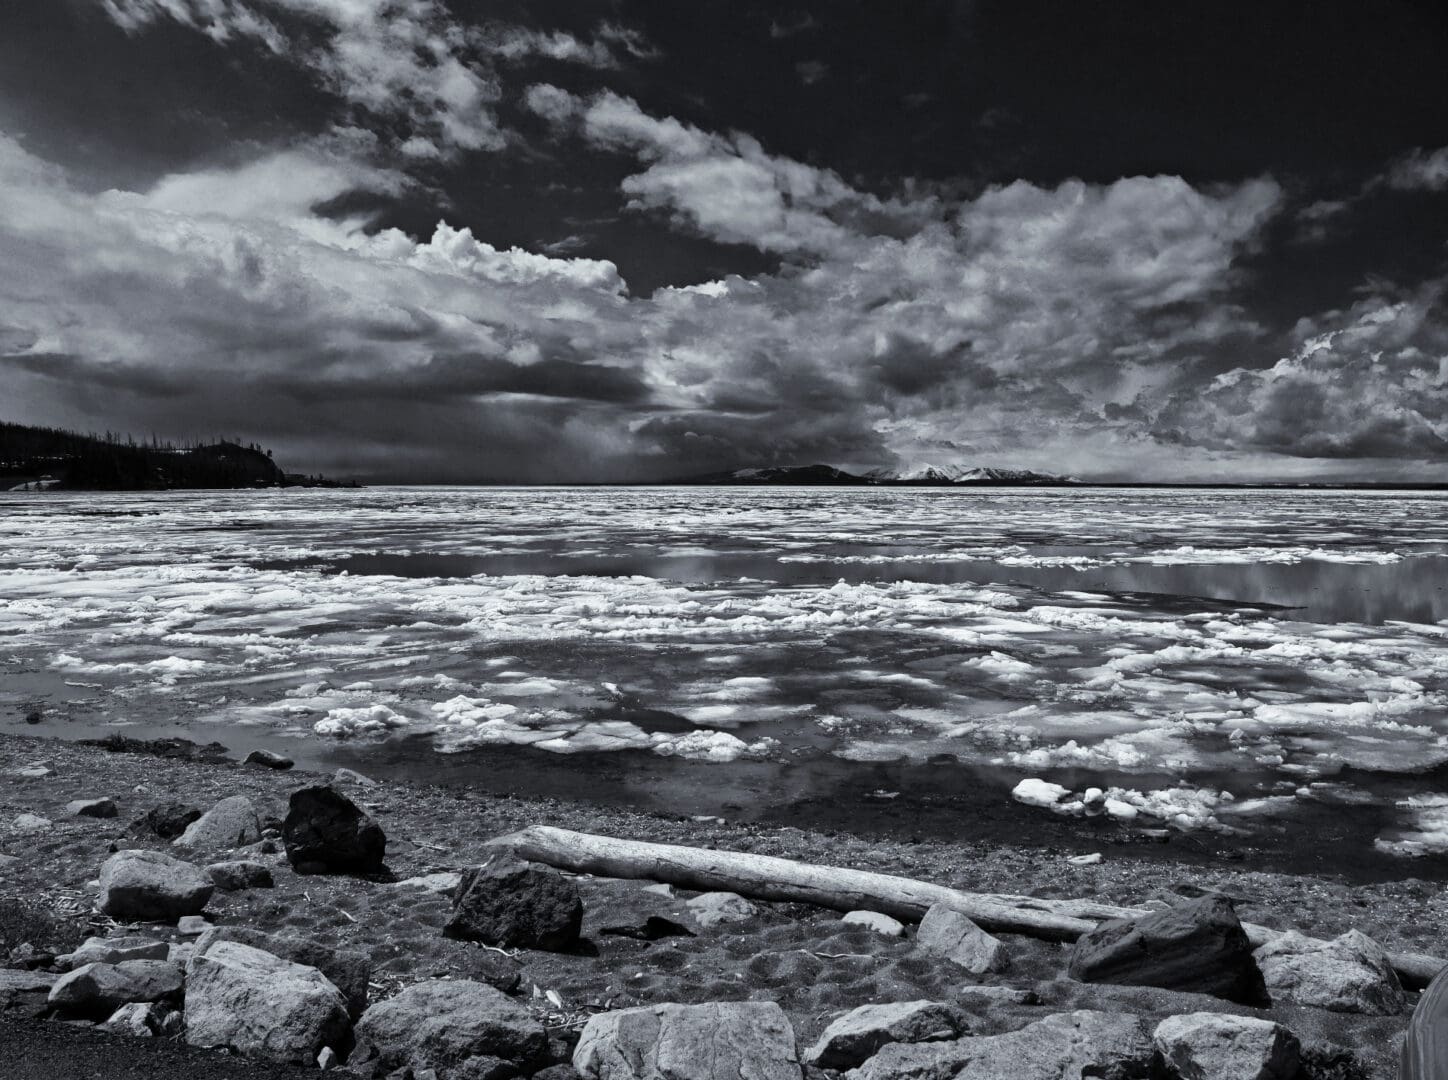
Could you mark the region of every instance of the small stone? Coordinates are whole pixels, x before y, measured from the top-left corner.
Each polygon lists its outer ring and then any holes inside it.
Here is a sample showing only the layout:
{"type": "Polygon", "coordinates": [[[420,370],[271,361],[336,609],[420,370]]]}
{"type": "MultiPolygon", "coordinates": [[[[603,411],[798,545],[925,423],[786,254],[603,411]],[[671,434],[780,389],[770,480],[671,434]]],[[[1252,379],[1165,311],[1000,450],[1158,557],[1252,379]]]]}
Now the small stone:
{"type": "Polygon", "coordinates": [[[754,918],[758,913],[757,905],[733,892],[708,892],[686,901],[686,907],[698,925],[704,928],[711,928],[719,925],[744,922],[754,918]]]}
{"type": "Polygon", "coordinates": [[[1169,1017],[1155,1028],[1153,1040],[1157,1050],[1172,1075],[1185,1078],[1200,1077],[1216,1080],[1292,1080],[1298,1073],[1300,1048],[1297,1038],[1280,1025],[1269,1020],[1232,1014],[1200,1012],[1169,1017]]]}
{"type": "Polygon", "coordinates": [[[66,813],[71,816],[83,816],[95,818],[115,818],[118,812],[115,802],[110,797],[90,800],[76,800],[69,802],[66,806],[66,813]]]}
{"type": "Polygon", "coordinates": [[[328,1071],[334,1068],[337,1063],[337,1053],[329,1046],[324,1046],[317,1056],[317,1066],[322,1071],[328,1071]]]}
{"type": "Polygon", "coordinates": [[[364,787],[375,787],[379,785],[377,781],[351,769],[343,767],[336,770],[332,775],[331,780],[334,785],[352,785],[364,787]]]}
{"type": "Polygon", "coordinates": [[[211,928],[211,923],[202,916],[198,915],[186,915],[178,919],[176,928],[179,935],[192,937],[201,935],[211,928]]]}
{"type": "Polygon", "coordinates": [[[1101,864],[1103,857],[1100,852],[1092,853],[1069,857],[1067,861],[1070,865],[1081,867],[1101,864]]]}
{"type": "Polygon", "coordinates": [[[643,887],[640,891],[672,899],[675,895],[673,887],[667,883],[655,883],[643,887]]]}
{"type": "Polygon", "coordinates": [[[857,910],[846,913],[840,920],[844,924],[863,927],[886,937],[901,938],[905,933],[905,927],[900,921],[888,915],[879,912],[864,910],[857,910]]]}
{"type": "Polygon", "coordinates": [[[986,1008],[998,1005],[1023,1006],[1032,1006],[1040,1003],[1039,996],[1034,990],[1004,986],[986,985],[974,985],[959,988],[954,995],[958,1004],[968,1009],[986,1008]]]}
{"type": "Polygon", "coordinates": [[[172,802],[152,808],[130,825],[132,834],[140,836],[154,835],[166,839],[173,839],[183,833],[188,826],[203,815],[200,809],[177,802],[172,802]]]}
{"type": "Polygon", "coordinates": [[[292,768],[295,763],[292,759],[265,749],[254,749],[243,760],[243,764],[256,765],[276,770],[287,770],[292,768]]]}
{"type": "Polygon", "coordinates": [[[25,834],[37,833],[51,828],[53,824],[51,820],[32,813],[25,812],[18,815],[11,821],[10,826],[13,831],[25,834]]]}
{"type": "Polygon", "coordinates": [[[34,763],[13,770],[16,776],[29,779],[43,779],[54,774],[54,770],[42,763],[34,763]]]}
{"type": "Polygon", "coordinates": [[[159,1021],[156,1017],[157,1009],[153,1003],[133,1002],[121,1006],[101,1025],[105,1030],[133,1037],[154,1037],[159,1027],[159,1021]]]}
{"type": "Polygon", "coordinates": [[[230,860],[210,864],[204,869],[222,891],[238,891],[253,888],[271,888],[274,884],[272,873],[268,867],[260,863],[243,860],[230,860]]]}
{"type": "Polygon", "coordinates": [[[456,891],[462,879],[461,873],[444,871],[400,880],[392,884],[398,887],[415,888],[430,892],[449,893],[456,891]]]}
{"type": "Polygon", "coordinates": [[[928,910],[917,931],[916,946],[922,951],[948,960],[973,974],[1004,971],[1010,966],[1010,955],[1003,943],[982,929],[962,913],[941,904],[935,904],[928,910]]]}

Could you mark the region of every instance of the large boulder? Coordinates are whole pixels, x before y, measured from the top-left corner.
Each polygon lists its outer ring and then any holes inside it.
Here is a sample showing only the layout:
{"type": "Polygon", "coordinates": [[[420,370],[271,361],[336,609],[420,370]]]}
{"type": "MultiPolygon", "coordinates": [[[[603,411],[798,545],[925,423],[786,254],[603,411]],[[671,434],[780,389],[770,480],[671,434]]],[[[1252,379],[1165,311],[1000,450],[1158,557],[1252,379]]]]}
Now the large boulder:
{"type": "Polygon", "coordinates": [[[1155,1049],[1142,1021],[1132,1015],[1084,1010],[1051,1016],[1006,1034],[966,1038],[950,1042],[886,1045],[863,1065],[849,1073],[850,1080],[1080,1080],[1085,1076],[1102,1080],[1137,1080],[1150,1074],[1155,1049]]]}
{"type": "Polygon", "coordinates": [[[534,1072],[546,1062],[548,1051],[547,1031],[528,1011],[491,986],[464,980],[438,980],[414,984],[394,997],[368,1007],[355,1028],[357,1044],[352,1061],[370,1063],[378,1073],[396,1069],[434,1070],[439,1080],[471,1080],[475,1077],[492,1080],[534,1072]]]}
{"type": "Polygon", "coordinates": [[[70,970],[92,963],[117,964],[125,961],[140,960],[166,960],[170,951],[168,943],[138,936],[124,936],[116,938],[91,937],[70,953],[55,957],[57,966],[70,970]]]}
{"type": "Polygon", "coordinates": [[[245,1056],[283,1063],[313,1064],[323,1047],[340,1045],[346,1038],[349,1020],[343,996],[321,972],[238,942],[218,941],[192,955],[186,968],[185,1040],[195,1046],[229,1048],[245,1056]]]}
{"type": "Polygon", "coordinates": [[[1329,941],[1310,939],[1294,931],[1285,932],[1253,953],[1271,997],[1334,1011],[1379,1015],[1395,1015],[1403,1011],[1406,997],[1386,952],[1376,942],[1358,930],[1351,930],[1329,941]]]}
{"type": "Polygon", "coordinates": [[[124,1004],[180,1000],[183,988],[183,972],[180,965],[160,960],[128,960],[117,964],[91,963],[77,968],[58,979],[49,992],[48,1003],[58,1011],[75,1016],[106,1018],[124,1004]]]}
{"type": "Polygon", "coordinates": [[[1164,1064],[1172,1076],[1187,1080],[1290,1080],[1298,1074],[1300,1046],[1295,1036],[1280,1025],[1266,1019],[1229,1014],[1200,1012],[1169,1017],[1155,1028],[1153,1041],[1164,1064]]]}
{"type": "Polygon", "coordinates": [[[173,921],[185,915],[201,913],[215,890],[214,882],[198,866],[156,851],[129,848],[115,853],[102,865],[99,876],[98,906],[102,913],[121,920],[173,921]]]}
{"type": "Polygon", "coordinates": [[[332,946],[290,934],[270,933],[244,926],[229,925],[212,927],[204,932],[196,941],[192,955],[204,954],[217,942],[228,941],[240,943],[303,966],[317,969],[343,994],[350,1015],[355,1018],[366,1008],[372,967],[369,955],[363,951],[332,946]]]}
{"type": "Polygon", "coordinates": [[[25,1016],[36,1016],[48,1010],[48,995],[59,976],[48,972],[0,968],[0,1022],[4,1019],[3,1014],[15,1012],[25,1016]]]}
{"type": "Polygon", "coordinates": [[[1003,943],[982,929],[965,915],[942,904],[936,904],[929,908],[919,926],[916,937],[916,949],[949,961],[973,974],[1005,971],[1009,966],[1009,953],[1003,943]]]}
{"type": "Polygon", "coordinates": [[[581,1035],[571,1060],[583,1080],[799,1080],[802,1074],[796,1050],[794,1032],[786,1015],[775,1002],[714,1002],[696,1005],[662,1004],[598,1014],[590,1018],[581,1035]]]}
{"type": "Polygon", "coordinates": [[[262,828],[260,819],[255,807],[249,798],[240,795],[222,799],[187,827],[172,843],[198,851],[227,851],[260,841],[262,828]]]}
{"type": "Polygon", "coordinates": [[[921,1000],[908,1002],[864,1005],[850,1011],[830,1024],[805,1056],[806,1064],[834,1070],[846,1070],[860,1065],[886,1044],[931,1042],[957,1039],[969,1032],[969,1016],[956,1005],[921,1000]]]}
{"type": "Polygon", "coordinates": [[[1242,1004],[1262,1004],[1266,998],[1261,974],[1253,958],[1251,945],[1229,899],[1216,895],[1209,895],[1135,918],[1107,921],[1080,938],[1072,949],[1067,972],[1078,981],[1138,985],[1209,994],[1242,1004]]]}
{"type": "Polygon", "coordinates": [[[283,838],[288,860],[299,873],[374,873],[382,870],[386,843],[383,831],[370,816],[344,795],[327,785],[315,785],[298,790],[291,795],[288,812],[283,825],[283,838]]]}
{"type": "Polygon", "coordinates": [[[480,941],[488,945],[565,951],[578,943],[584,908],[576,884],[555,871],[530,864],[508,854],[498,854],[464,874],[453,896],[453,912],[443,931],[449,937],[480,941]]]}

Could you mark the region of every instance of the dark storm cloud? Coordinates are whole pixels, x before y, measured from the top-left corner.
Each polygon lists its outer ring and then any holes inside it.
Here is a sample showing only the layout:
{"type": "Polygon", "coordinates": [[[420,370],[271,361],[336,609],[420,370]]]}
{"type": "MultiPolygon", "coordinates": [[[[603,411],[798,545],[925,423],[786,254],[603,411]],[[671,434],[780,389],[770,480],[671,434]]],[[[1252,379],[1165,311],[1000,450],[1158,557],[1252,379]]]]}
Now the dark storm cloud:
{"type": "Polygon", "coordinates": [[[1253,36],[1208,11],[925,3],[887,19],[874,5],[614,5],[605,20],[566,4],[492,5],[485,20],[452,0],[116,0],[39,6],[20,0],[33,39],[58,59],[47,69],[0,41],[0,124],[23,138],[0,137],[0,390],[26,418],[145,430],[247,432],[311,463],[389,478],[612,479],[818,459],[861,467],[953,461],[1037,466],[1096,476],[1402,468],[1446,459],[1443,297],[1448,130],[1437,85],[1439,45],[1419,11],[1256,14],[1253,36]],[[1395,81],[1355,76],[1391,55],[1395,81]]]}

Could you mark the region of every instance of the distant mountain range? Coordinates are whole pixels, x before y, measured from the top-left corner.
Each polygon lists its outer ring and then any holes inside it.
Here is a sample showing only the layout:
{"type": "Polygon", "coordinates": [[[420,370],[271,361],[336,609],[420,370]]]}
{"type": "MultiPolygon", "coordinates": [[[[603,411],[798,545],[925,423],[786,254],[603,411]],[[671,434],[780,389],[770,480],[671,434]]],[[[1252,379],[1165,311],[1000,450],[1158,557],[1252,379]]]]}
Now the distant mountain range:
{"type": "Polygon", "coordinates": [[[824,464],[745,468],[680,478],[670,483],[694,485],[861,486],[917,486],[940,487],[997,485],[1016,486],[1066,486],[1081,483],[1072,477],[1028,470],[928,464],[897,470],[879,469],[857,474],[824,464]]]}

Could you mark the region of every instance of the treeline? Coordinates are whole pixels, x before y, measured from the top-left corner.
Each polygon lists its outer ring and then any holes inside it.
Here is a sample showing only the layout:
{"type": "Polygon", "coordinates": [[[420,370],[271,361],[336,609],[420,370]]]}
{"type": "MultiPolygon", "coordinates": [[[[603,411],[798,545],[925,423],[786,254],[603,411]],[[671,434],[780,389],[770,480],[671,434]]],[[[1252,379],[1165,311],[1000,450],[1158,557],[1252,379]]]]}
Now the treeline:
{"type": "Polygon", "coordinates": [[[83,434],[66,430],[0,422],[0,473],[9,488],[32,482],[72,489],[117,490],[162,490],[172,488],[229,488],[285,485],[287,477],[272,460],[270,452],[255,444],[244,445],[238,440],[222,439],[178,445],[153,438],[147,443],[119,433],[83,434]]]}

